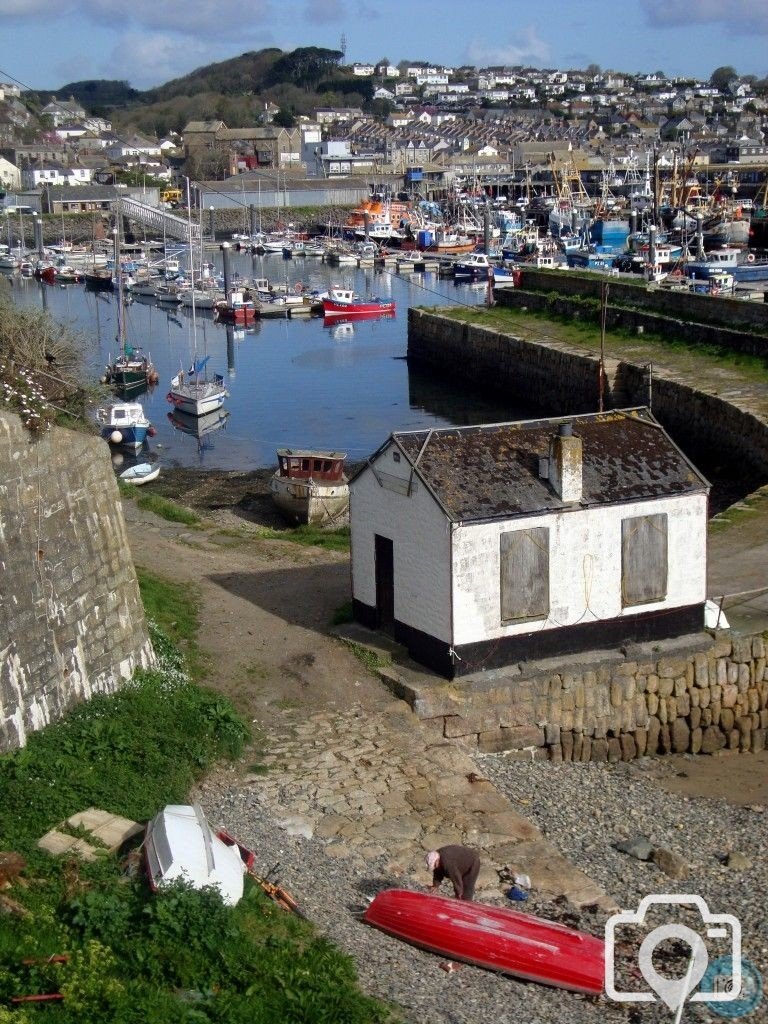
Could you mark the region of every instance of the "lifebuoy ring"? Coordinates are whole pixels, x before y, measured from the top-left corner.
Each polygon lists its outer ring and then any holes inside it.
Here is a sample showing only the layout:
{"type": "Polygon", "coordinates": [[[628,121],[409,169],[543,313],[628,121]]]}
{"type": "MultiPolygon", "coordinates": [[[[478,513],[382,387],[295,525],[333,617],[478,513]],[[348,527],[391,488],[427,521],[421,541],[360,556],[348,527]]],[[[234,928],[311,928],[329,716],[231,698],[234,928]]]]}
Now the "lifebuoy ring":
{"type": "Polygon", "coordinates": [[[750,263],[754,263],[755,261],[755,256],[753,253],[749,253],[746,258],[746,262],[750,263]]]}
{"type": "Polygon", "coordinates": [[[301,282],[297,282],[294,286],[294,289],[295,293],[299,294],[303,292],[304,288],[303,284],[301,282]]]}

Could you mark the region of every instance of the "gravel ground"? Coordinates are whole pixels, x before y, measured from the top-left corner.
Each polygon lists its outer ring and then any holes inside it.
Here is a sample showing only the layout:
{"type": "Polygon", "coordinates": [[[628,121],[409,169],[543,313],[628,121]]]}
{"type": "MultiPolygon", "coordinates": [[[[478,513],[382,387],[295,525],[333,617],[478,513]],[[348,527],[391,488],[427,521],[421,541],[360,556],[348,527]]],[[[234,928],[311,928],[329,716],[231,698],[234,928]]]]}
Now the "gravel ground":
{"type": "MultiPolygon", "coordinates": [[[[768,829],[768,810],[734,807],[721,800],[690,799],[665,792],[654,779],[666,769],[659,760],[612,765],[527,763],[497,755],[478,758],[478,769],[515,803],[567,857],[611,893],[625,910],[634,909],[642,897],[657,892],[693,892],[704,897],[713,913],[733,913],[742,921],[745,956],[768,977],[768,934],[765,895],[768,890],[768,860],[764,855],[768,829]],[[640,835],[683,856],[691,867],[688,881],[672,881],[655,866],[615,851],[611,843],[640,835]],[[721,858],[734,850],[748,858],[752,865],[744,871],[722,865],[721,858]]],[[[315,925],[355,960],[363,990],[395,1004],[404,1020],[421,1024],[562,1024],[673,1022],[674,1016],[663,1004],[623,1004],[520,982],[466,965],[455,971],[445,971],[446,960],[409,946],[360,923],[358,916],[374,892],[404,883],[384,874],[383,859],[363,873],[325,855],[323,840],[290,836],[266,811],[259,798],[258,785],[239,787],[225,776],[207,782],[198,795],[212,822],[224,825],[257,852],[257,870],[265,872],[279,861],[279,880],[291,890],[315,925]]],[[[605,915],[587,911],[578,916],[569,907],[546,902],[531,892],[529,901],[511,906],[603,935],[605,915]]],[[[701,1004],[687,1004],[683,1021],[723,1021],[701,1004]]],[[[754,1024],[768,1021],[768,999],[744,1019],[754,1024]]],[[[682,918],[695,929],[696,915],[682,918]]],[[[628,965],[633,946],[624,955],[628,965]]]]}

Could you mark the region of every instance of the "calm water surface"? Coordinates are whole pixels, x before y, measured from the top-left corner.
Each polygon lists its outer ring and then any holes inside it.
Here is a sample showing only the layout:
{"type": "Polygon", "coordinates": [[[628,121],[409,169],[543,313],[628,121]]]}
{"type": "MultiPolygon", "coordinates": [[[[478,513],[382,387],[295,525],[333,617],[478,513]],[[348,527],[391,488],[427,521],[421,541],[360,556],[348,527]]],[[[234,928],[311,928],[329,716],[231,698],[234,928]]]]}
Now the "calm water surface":
{"type": "MultiPolygon", "coordinates": [[[[232,253],[232,269],[244,277],[267,277],[275,284],[302,284],[323,290],[331,284],[350,284],[361,294],[392,298],[397,304],[396,318],[325,327],[322,318],[261,319],[248,331],[213,322],[209,312],[197,311],[196,354],[209,354],[209,370],[224,373],[230,393],[223,420],[215,413],[211,422],[181,424],[196,433],[188,433],[172,422],[166,396],[171,376],[191,364],[195,343],[190,310],[179,308],[168,311],[149,300],[135,299],[126,310],[127,339],[150,353],[160,375],[160,384],[138,397],[157,431],[148,454],[169,466],[201,466],[207,469],[251,470],[274,465],[276,447],[330,448],[347,452],[352,462],[372,453],[394,431],[511,420],[544,414],[538,410],[462,391],[460,385],[439,380],[407,366],[407,306],[483,305],[486,295],[484,285],[456,284],[433,273],[408,275],[350,267],[331,267],[311,259],[283,260],[279,255],[263,257],[232,253]]],[[[111,293],[89,292],[82,285],[52,286],[13,277],[13,295],[20,306],[44,309],[83,338],[86,366],[96,379],[117,349],[116,297],[111,293]]],[[[211,250],[205,258],[220,262],[220,254],[211,250]]]]}

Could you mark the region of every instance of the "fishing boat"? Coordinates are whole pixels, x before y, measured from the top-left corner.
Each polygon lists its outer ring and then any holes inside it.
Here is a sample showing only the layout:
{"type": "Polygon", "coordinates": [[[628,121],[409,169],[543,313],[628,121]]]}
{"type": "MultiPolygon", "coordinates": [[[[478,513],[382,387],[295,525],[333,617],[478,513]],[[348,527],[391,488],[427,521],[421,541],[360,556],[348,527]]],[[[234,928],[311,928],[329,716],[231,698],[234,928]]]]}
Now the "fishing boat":
{"type": "Polygon", "coordinates": [[[711,250],[701,259],[688,260],[683,267],[686,276],[696,279],[706,280],[724,271],[730,273],[737,282],[749,282],[768,281],[768,258],[735,248],[726,247],[711,250]]]}
{"type": "Polygon", "coordinates": [[[154,480],[159,476],[160,470],[160,464],[142,462],[129,467],[119,473],[119,479],[125,483],[133,485],[143,485],[154,480]]]}
{"type": "Polygon", "coordinates": [[[457,260],[454,264],[454,278],[472,278],[478,280],[483,280],[489,277],[500,280],[511,276],[511,272],[505,268],[493,263],[486,253],[475,252],[457,260]]]}
{"type": "Polygon", "coordinates": [[[346,453],[321,450],[301,450],[285,448],[277,450],[278,466],[271,480],[271,491],[274,503],[280,511],[290,522],[299,524],[320,523],[334,520],[347,510],[349,503],[349,491],[348,480],[344,472],[346,453]]]}
{"type": "Polygon", "coordinates": [[[213,306],[215,318],[223,322],[244,325],[251,325],[258,315],[258,308],[253,299],[246,296],[243,291],[231,291],[227,298],[215,301],[213,306]]]}
{"type": "Polygon", "coordinates": [[[350,288],[331,287],[328,296],[322,299],[324,317],[343,317],[347,318],[367,314],[377,314],[385,316],[394,316],[396,309],[395,302],[374,297],[366,300],[362,298],[350,288]]]}
{"type": "Polygon", "coordinates": [[[148,436],[152,436],[153,429],[145,414],[143,407],[140,402],[120,401],[112,401],[96,409],[96,419],[103,437],[112,444],[117,446],[137,448],[141,447],[148,436]]]}
{"type": "Polygon", "coordinates": [[[483,903],[447,898],[415,891],[391,889],[378,893],[365,912],[363,920],[387,933],[426,950],[523,979],[592,995],[600,994],[604,985],[605,958],[604,941],[593,936],[535,916],[483,903]]]}
{"type": "Polygon", "coordinates": [[[154,891],[178,879],[184,879],[195,889],[214,887],[218,889],[224,903],[233,907],[242,897],[244,889],[244,876],[250,866],[241,854],[241,848],[212,830],[199,804],[187,805],[168,805],[153,818],[147,826],[144,845],[146,869],[150,886],[154,891]]]}

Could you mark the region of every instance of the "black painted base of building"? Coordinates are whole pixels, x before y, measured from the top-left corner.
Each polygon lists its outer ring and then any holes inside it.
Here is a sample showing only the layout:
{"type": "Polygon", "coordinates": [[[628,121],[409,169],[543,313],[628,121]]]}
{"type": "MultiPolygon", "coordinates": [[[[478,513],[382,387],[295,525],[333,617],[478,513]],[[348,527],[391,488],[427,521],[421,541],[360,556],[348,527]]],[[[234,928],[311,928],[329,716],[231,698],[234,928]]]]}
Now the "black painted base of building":
{"type": "MultiPolygon", "coordinates": [[[[704,628],[704,603],[679,608],[668,609],[549,630],[544,630],[454,647],[428,634],[395,620],[394,639],[405,646],[413,659],[450,679],[480,671],[501,668],[507,665],[593,650],[617,648],[627,643],[644,643],[673,638],[699,632],[704,628]]],[[[356,621],[373,630],[379,627],[377,609],[353,599],[353,614],[356,621]]]]}

